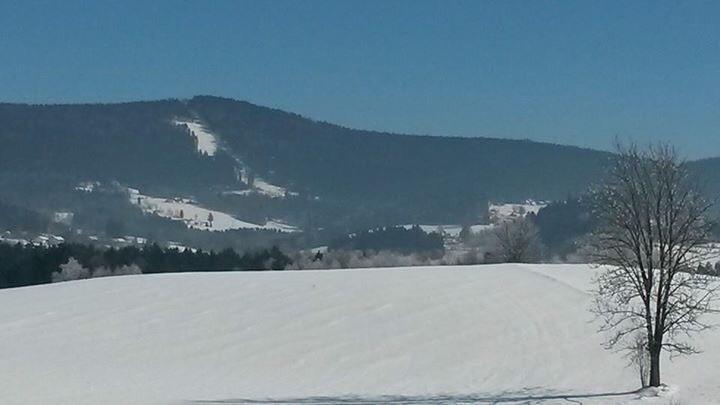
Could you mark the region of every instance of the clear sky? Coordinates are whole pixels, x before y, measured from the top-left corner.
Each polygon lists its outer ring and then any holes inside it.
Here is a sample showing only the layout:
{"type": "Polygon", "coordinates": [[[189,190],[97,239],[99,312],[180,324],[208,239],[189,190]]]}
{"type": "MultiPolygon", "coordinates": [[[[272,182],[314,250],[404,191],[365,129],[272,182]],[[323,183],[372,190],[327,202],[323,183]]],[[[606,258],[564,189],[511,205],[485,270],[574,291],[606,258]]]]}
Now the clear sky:
{"type": "Polygon", "coordinates": [[[352,127],[407,133],[521,138],[607,149],[615,136],[642,142],[657,138],[674,142],[689,157],[720,156],[720,2],[716,1],[557,1],[356,1],[82,1],[0,1],[0,101],[41,103],[138,100],[210,94],[237,98],[352,127]]]}

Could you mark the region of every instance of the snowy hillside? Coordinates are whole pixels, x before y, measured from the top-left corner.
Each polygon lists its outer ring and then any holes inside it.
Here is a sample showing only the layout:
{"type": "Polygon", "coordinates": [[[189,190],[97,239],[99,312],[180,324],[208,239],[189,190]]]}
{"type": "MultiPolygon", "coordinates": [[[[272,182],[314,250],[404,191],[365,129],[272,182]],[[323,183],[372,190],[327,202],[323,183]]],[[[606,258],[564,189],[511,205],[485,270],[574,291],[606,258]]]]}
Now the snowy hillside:
{"type": "MultiPolygon", "coordinates": [[[[204,124],[196,121],[178,120],[173,120],[173,125],[183,126],[187,128],[189,135],[194,136],[197,140],[197,149],[199,153],[203,153],[209,156],[214,156],[218,148],[218,136],[207,128],[204,124]]],[[[272,198],[281,198],[287,195],[298,195],[298,193],[289,191],[282,187],[269,183],[255,174],[251,183],[251,189],[237,192],[233,191],[229,193],[235,193],[239,195],[244,195],[254,193],[260,194],[272,198]]],[[[222,149],[233,157],[239,166],[236,171],[239,176],[241,181],[247,181],[250,177],[248,170],[239,155],[226,146],[222,149]]]]}
{"type": "MultiPolygon", "coordinates": [[[[267,217],[306,222],[327,231],[338,227],[350,230],[366,229],[381,224],[460,224],[472,218],[484,218],[487,203],[557,200],[580,193],[604,171],[608,153],[536,142],[494,139],[404,135],[353,129],[238,100],[203,95],[189,99],[90,105],[86,104],[48,105],[4,104],[0,110],[1,179],[0,199],[40,213],[69,212],[77,214],[75,227],[82,225],[84,234],[103,234],[106,223],[123,222],[138,235],[164,235],[169,230],[159,221],[143,220],[127,209],[98,201],[111,196],[113,183],[135,187],[152,196],[195,197],[206,207],[230,211],[239,219],[262,226],[267,217]],[[468,192],[467,184],[474,184],[481,193],[468,192]],[[37,148],[50,140],[54,143],[46,148],[37,148]],[[98,203],[103,209],[91,208],[98,203]]],[[[187,235],[171,235],[176,241],[187,235]]]]}
{"type": "Polygon", "coordinates": [[[263,225],[256,224],[240,220],[226,213],[201,207],[191,200],[180,198],[164,198],[142,195],[138,189],[128,188],[131,203],[137,206],[145,212],[185,223],[188,228],[212,231],[224,231],[234,229],[247,229],[270,230],[285,232],[297,232],[299,228],[277,221],[268,221],[263,225]]]}
{"type": "Polygon", "coordinates": [[[672,387],[660,398],[637,399],[637,378],[620,355],[603,350],[587,309],[589,302],[588,288],[592,270],[582,265],[490,265],[463,267],[284,272],[191,273],[104,278],[0,291],[0,344],[4,353],[0,366],[0,402],[4,404],[100,404],[242,403],[269,398],[316,404],[352,399],[356,403],[376,403],[391,397],[403,403],[576,403],[712,404],[719,398],[720,331],[708,332],[697,341],[704,354],[664,363],[665,379],[672,387]]]}
{"type": "Polygon", "coordinates": [[[488,210],[491,222],[494,223],[500,223],[518,218],[522,218],[531,213],[536,214],[548,204],[529,200],[523,203],[490,204],[488,210]]]}
{"type": "Polygon", "coordinates": [[[190,134],[196,137],[197,141],[197,146],[198,152],[207,154],[209,156],[214,156],[217,150],[217,141],[214,134],[206,129],[205,126],[198,122],[192,121],[184,121],[176,120],[172,122],[176,125],[185,126],[188,128],[190,134]]]}

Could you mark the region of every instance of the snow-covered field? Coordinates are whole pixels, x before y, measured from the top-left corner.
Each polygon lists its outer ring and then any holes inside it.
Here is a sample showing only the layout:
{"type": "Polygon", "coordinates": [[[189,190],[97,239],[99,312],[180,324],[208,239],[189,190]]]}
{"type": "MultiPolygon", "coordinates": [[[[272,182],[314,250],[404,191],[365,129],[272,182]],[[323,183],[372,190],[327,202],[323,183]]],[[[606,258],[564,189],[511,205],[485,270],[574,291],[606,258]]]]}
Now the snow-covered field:
{"type": "Polygon", "coordinates": [[[285,232],[298,232],[296,227],[276,221],[268,221],[263,225],[256,224],[240,220],[226,213],[201,207],[191,200],[179,198],[167,199],[169,198],[154,197],[141,194],[139,190],[129,188],[130,202],[146,212],[174,220],[181,221],[189,228],[213,231],[222,231],[236,229],[251,229],[274,230],[285,232]]]}
{"type": "Polygon", "coordinates": [[[491,204],[489,206],[489,213],[491,222],[496,223],[507,221],[516,218],[521,218],[530,213],[538,214],[539,210],[548,205],[544,203],[530,200],[521,203],[491,204]]]}
{"type": "Polygon", "coordinates": [[[592,270],[583,265],[488,265],[484,266],[281,272],[191,273],[103,278],[0,291],[0,348],[0,404],[130,404],[235,403],[271,399],[312,404],[349,403],[377,403],[392,399],[399,403],[574,403],[595,404],[638,403],[717,404],[720,397],[720,331],[702,334],[697,344],[705,353],[664,363],[665,380],[673,387],[664,397],[639,399],[636,376],[619,354],[603,350],[590,314],[588,288],[592,270]]]}

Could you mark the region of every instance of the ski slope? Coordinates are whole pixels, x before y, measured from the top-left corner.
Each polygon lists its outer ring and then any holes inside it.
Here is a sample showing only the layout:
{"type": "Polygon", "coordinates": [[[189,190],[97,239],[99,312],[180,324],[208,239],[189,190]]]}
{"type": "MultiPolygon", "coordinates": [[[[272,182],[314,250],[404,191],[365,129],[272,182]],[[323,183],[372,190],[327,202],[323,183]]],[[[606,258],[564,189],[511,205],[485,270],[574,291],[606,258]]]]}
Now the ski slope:
{"type": "Polygon", "coordinates": [[[584,265],[490,265],[482,266],[279,272],[189,273],[102,278],[0,291],[0,354],[0,404],[169,404],[246,403],[250,400],[281,400],[285,403],[397,403],[682,404],[717,404],[720,397],[720,331],[708,332],[696,341],[703,354],[664,362],[664,378],[672,387],[659,397],[645,398],[634,392],[638,379],[620,355],[603,350],[590,314],[588,288],[592,270],[584,265]]]}
{"type": "MultiPolygon", "coordinates": [[[[172,121],[174,125],[186,127],[190,135],[195,137],[197,141],[197,151],[208,156],[215,156],[218,149],[218,136],[201,123],[197,121],[179,120],[177,119],[172,121]]],[[[288,195],[297,196],[297,192],[288,191],[283,187],[269,183],[258,176],[255,176],[252,183],[250,190],[232,191],[229,194],[246,195],[254,192],[271,198],[283,198],[288,195]]],[[[239,166],[240,180],[249,178],[248,170],[238,155],[234,153],[225,145],[222,149],[229,154],[235,159],[239,166]]]]}
{"type": "Polygon", "coordinates": [[[217,150],[217,141],[215,135],[204,127],[205,126],[198,122],[194,121],[186,121],[176,120],[172,122],[179,126],[186,126],[192,135],[196,136],[197,142],[197,149],[199,153],[204,153],[208,156],[214,156],[217,150]]]}

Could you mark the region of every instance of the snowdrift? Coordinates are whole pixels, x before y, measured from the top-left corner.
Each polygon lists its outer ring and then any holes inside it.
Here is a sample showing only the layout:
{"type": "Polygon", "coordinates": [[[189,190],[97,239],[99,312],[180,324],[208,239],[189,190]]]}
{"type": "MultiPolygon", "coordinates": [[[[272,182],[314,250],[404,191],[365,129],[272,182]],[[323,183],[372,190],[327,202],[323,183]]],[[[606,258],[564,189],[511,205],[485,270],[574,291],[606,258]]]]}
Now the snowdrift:
{"type": "Polygon", "coordinates": [[[0,291],[0,348],[0,404],[156,404],[300,402],[307,403],[493,403],[648,403],[711,404],[720,402],[720,334],[715,330],[700,336],[697,342],[703,354],[664,362],[664,378],[672,387],[660,397],[643,399],[635,391],[639,380],[620,355],[603,349],[590,313],[588,289],[593,270],[583,265],[490,265],[484,266],[278,272],[190,273],[112,277],[0,291]]]}

